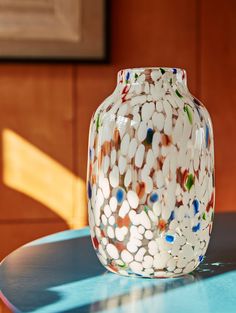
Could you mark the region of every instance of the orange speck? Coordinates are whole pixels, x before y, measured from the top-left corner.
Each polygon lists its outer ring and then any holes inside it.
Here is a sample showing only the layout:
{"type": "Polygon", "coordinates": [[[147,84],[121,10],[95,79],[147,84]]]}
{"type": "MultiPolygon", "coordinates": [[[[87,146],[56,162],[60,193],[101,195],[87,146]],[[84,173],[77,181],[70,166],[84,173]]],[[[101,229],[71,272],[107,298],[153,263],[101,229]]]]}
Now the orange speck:
{"type": "Polygon", "coordinates": [[[89,177],[91,177],[92,172],[93,168],[92,163],[90,163],[89,166],[89,177]]]}
{"type": "Polygon", "coordinates": [[[97,160],[98,158],[98,168],[100,168],[102,163],[103,157],[103,155],[102,150],[101,150],[98,155],[97,160]]]}
{"type": "Polygon", "coordinates": [[[92,175],[92,180],[91,178],[92,183],[93,184],[91,185],[96,184],[96,175],[92,175]]]}
{"type": "Polygon", "coordinates": [[[104,156],[109,154],[111,150],[111,142],[109,141],[105,141],[102,146],[101,152],[102,150],[102,155],[104,156]]]}
{"type": "Polygon", "coordinates": [[[115,244],[117,249],[119,250],[117,251],[121,251],[125,249],[126,248],[124,244],[120,242],[118,242],[115,244]]]}
{"type": "Polygon", "coordinates": [[[127,85],[123,88],[122,93],[123,94],[127,94],[128,92],[130,87],[127,85]]]}
{"type": "Polygon", "coordinates": [[[198,179],[199,177],[199,170],[195,170],[194,173],[194,177],[195,175],[198,179]]]}
{"type": "Polygon", "coordinates": [[[116,149],[119,147],[120,143],[120,136],[119,131],[117,128],[114,130],[113,139],[116,149]]]}
{"type": "Polygon", "coordinates": [[[176,201],[176,207],[181,207],[179,206],[183,205],[183,201],[181,199],[180,201],[176,201]]]}
{"type": "Polygon", "coordinates": [[[118,227],[126,226],[127,228],[130,224],[130,219],[128,215],[127,214],[124,218],[118,217],[117,219],[117,223],[118,227]]]}
{"type": "Polygon", "coordinates": [[[115,272],[117,272],[118,271],[116,266],[114,265],[116,264],[111,263],[108,265],[111,270],[115,272]]]}
{"type": "Polygon", "coordinates": [[[181,169],[182,168],[177,168],[176,171],[177,181],[184,190],[186,190],[185,185],[189,172],[186,168],[182,174],[181,169]]]}
{"type": "Polygon", "coordinates": [[[95,249],[99,249],[98,248],[99,243],[97,238],[95,237],[93,237],[92,240],[93,244],[95,249]]]}
{"type": "Polygon", "coordinates": [[[165,230],[166,226],[166,221],[164,220],[160,220],[157,226],[158,226],[161,231],[165,230]]]}
{"type": "Polygon", "coordinates": [[[98,143],[98,136],[96,136],[94,142],[94,150],[96,150],[98,143]]]}
{"type": "Polygon", "coordinates": [[[171,137],[165,134],[163,134],[162,137],[162,145],[164,146],[168,146],[172,141],[171,137]]]}
{"type": "Polygon", "coordinates": [[[161,171],[163,166],[164,161],[164,157],[162,156],[158,158],[158,162],[159,168],[161,171]]]}
{"type": "Polygon", "coordinates": [[[183,174],[182,177],[182,182],[181,183],[183,187],[185,184],[189,173],[187,169],[186,169],[183,174]]]}
{"type": "Polygon", "coordinates": [[[144,195],[145,193],[145,183],[143,182],[141,182],[137,184],[136,188],[136,192],[140,200],[144,195]]]}
{"type": "Polygon", "coordinates": [[[155,173],[155,169],[153,167],[150,172],[150,177],[153,177],[154,173],[155,173]]]}
{"type": "Polygon", "coordinates": [[[208,213],[211,207],[212,209],[214,205],[214,193],[212,192],[211,198],[207,205],[206,210],[208,213]]]}

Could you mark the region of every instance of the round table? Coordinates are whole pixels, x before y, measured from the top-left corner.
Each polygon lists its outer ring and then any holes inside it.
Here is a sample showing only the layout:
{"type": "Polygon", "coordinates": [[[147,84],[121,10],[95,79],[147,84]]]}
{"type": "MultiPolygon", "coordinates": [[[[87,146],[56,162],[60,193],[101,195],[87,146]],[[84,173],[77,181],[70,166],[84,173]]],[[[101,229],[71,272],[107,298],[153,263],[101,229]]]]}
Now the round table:
{"type": "Polygon", "coordinates": [[[37,240],[24,246],[12,253],[1,262],[0,269],[0,278],[1,298],[12,311],[17,312],[52,313],[67,312],[67,313],[80,312],[132,313],[167,312],[195,313],[204,312],[225,313],[236,312],[236,238],[235,234],[236,214],[218,214],[215,219],[215,224],[210,246],[205,260],[196,271],[183,277],[171,279],[147,279],[122,277],[106,271],[100,264],[91,245],[88,228],[62,232],[37,240]]]}

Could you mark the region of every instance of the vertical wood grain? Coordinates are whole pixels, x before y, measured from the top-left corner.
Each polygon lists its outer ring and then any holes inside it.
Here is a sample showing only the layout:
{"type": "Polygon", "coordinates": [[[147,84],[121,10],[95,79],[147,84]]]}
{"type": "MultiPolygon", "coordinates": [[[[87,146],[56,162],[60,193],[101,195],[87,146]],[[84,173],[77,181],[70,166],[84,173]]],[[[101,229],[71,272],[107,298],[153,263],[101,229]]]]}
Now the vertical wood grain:
{"type": "MultiPolygon", "coordinates": [[[[5,185],[3,181],[4,166],[2,157],[4,153],[3,138],[4,130],[8,129],[21,137],[34,147],[60,164],[70,171],[73,170],[73,152],[72,139],[73,135],[72,86],[72,66],[27,65],[0,65],[0,107],[1,111],[0,118],[0,171],[1,175],[0,186],[0,219],[7,219],[48,218],[57,219],[57,215],[51,212],[50,208],[46,207],[39,202],[30,198],[30,195],[26,195],[16,191],[5,185]]],[[[38,175],[42,175],[52,184],[56,184],[57,182],[50,181],[50,167],[43,172],[38,168],[34,168],[38,175]]],[[[14,145],[10,154],[18,153],[17,148],[14,153],[14,145]]],[[[25,162],[23,157],[19,153],[17,157],[22,158],[21,162],[25,162]]],[[[72,197],[72,189],[70,192],[72,197]]]]}
{"type": "Polygon", "coordinates": [[[59,221],[54,222],[49,220],[42,219],[42,220],[21,221],[15,222],[10,222],[0,223],[0,232],[1,236],[0,251],[0,261],[11,252],[16,249],[25,244],[36,239],[53,233],[65,230],[68,228],[66,223],[59,221]]]}
{"type": "Polygon", "coordinates": [[[231,211],[235,210],[234,202],[235,192],[234,188],[235,184],[236,166],[235,158],[236,150],[235,146],[236,128],[235,124],[236,110],[235,76],[236,66],[235,60],[236,50],[236,21],[235,17],[236,7],[236,2],[233,0],[222,1],[224,2],[210,0],[206,1],[201,0],[201,53],[202,53],[200,66],[201,72],[201,98],[211,114],[214,129],[215,141],[216,169],[216,211],[231,211]]]}
{"type": "MultiPolygon", "coordinates": [[[[14,180],[24,191],[26,179],[30,184],[28,190],[40,187],[38,182],[42,182],[56,190],[58,183],[57,176],[73,171],[73,121],[72,98],[72,66],[51,65],[1,64],[0,69],[0,199],[0,259],[19,246],[38,237],[61,230],[68,229],[68,224],[57,212],[53,212],[50,206],[41,203],[39,199],[30,193],[21,192],[14,187],[14,180]],[[4,143],[3,136],[6,132],[11,133],[20,140],[8,142],[7,136],[4,143]],[[45,167],[37,166],[31,167],[38,159],[45,167]],[[7,185],[4,180],[7,176],[11,183],[7,185]],[[55,169],[52,174],[53,164],[55,169]],[[4,154],[7,160],[3,160],[4,154]],[[25,142],[23,146],[20,141],[25,142]]],[[[68,199],[73,199],[74,195],[73,183],[74,179],[73,173],[66,176],[65,183],[71,180],[71,187],[63,188],[62,192],[66,190],[68,194],[68,199]]],[[[71,220],[73,216],[73,201],[69,201],[70,205],[64,208],[71,220]]],[[[36,196],[42,190],[35,190],[36,196]]],[[[63,177],[59,177],[62,182],[63,177]]]]}
{"type": "Polygon", "coordinates": [[[151,0],[147,2],[143,1],[134,1],[136,0],[126,1],[123,0],[118,2],[114,1],[112,9],[112,62],[120,68],[154,66],[178,67],[186,69],[188,73],[188,80],[191,91],[195,94],[196,88],[196,63],[197,57],[196,53],[197,19],[197,0],[175,0],[171,1],[151,0]]]}

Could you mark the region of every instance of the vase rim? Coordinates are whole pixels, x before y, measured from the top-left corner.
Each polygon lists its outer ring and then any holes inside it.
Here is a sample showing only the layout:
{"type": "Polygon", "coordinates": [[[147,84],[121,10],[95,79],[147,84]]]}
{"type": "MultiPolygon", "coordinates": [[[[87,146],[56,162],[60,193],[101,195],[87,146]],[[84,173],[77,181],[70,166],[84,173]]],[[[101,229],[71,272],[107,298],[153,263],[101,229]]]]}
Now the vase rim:
{"type": "Polygon", "coordinates": [[[135,68],[128,68],[118,71],[117,78],[117,82],[119,85],[128,84],[139,84],[140,82],[139,76],[141,78],[141,82],[144,81],[149,81],[150,83],[150,77],[153,77],[153,73],[155,77],[163,77],[163,79],[167,78],[167,80],[169,76],[176,80],[179,83],[181,83],[187,86],[186,77],[186,70],[184,69],[172,67],[139,67],[135,68]],[[169,73],[166,76],[165,73],[169,73]],[[154,74],[153,72],[158,72],[154,74]]]}
{"type": "Polygon", "coordinates": [[[177,72],[180,71],[185,71],[186,73],[186,70],[182,68],[174,67],[158,66],[148,66],[146,67],[139,67],[127,68],[121,69],[117,72],[128,71],[137,71],[154,70],[159,70],[163,69],[163,70],[172,72],[176,70],[177,72]]]}

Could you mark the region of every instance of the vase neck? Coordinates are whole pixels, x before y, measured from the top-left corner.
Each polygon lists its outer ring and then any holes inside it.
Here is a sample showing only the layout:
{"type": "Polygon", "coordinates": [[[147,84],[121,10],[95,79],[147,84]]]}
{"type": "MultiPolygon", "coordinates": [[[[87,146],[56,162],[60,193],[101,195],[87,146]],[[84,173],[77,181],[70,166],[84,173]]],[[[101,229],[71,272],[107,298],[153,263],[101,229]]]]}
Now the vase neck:
{"type": "Polygon", "coordinates": [[[117,76],[117,85],[123,85],[121,86],[128,85],[145,84],[146,81],[150,84],[154,84],[156,82],[161,80],[171,82],[171,86],[172,85],[180,84],[187,87],[187,83],[186,70],[177,68],[155,67],[148,67],[146,68],[136,68],[120,70],[117,76]]]}

